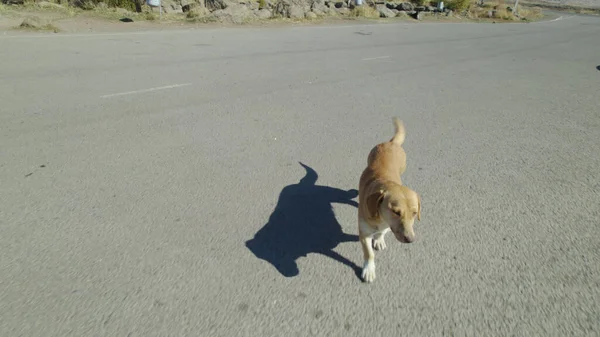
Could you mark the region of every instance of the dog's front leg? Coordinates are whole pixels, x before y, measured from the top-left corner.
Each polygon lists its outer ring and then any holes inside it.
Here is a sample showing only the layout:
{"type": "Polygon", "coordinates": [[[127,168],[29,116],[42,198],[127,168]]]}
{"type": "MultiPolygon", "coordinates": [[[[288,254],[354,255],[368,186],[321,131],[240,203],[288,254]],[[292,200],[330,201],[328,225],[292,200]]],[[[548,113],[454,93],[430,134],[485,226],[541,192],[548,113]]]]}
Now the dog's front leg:
{"type": "Polygon", "coordinates": [[[385,236],[390,230],[391,229],[387,228],[382,231],[375,234],[374,233],[373,241],[373,245],[374,249],[380,251],[386,249],[385,236]]]}
{"type": "Polygon", "coordinates": [[[373,245],[373,235],[368,235],[366,236],[361,236],[360,239],[364,257],[364,263],[362,273],[362,277],[365,282],[370,283],[374,281],[376,275],[375,271],[375,267],[373,245]]]}

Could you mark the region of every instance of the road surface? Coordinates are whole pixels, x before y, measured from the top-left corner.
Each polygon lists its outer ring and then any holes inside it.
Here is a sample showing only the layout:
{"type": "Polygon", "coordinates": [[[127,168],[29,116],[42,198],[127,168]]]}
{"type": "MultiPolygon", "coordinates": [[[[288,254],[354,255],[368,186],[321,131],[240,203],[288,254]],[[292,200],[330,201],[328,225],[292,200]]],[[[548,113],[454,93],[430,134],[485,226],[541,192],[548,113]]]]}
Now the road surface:
{"type": "Polygon", "coordinates": [[[529,24],[388,24],[274,28],[233,28],[88,35],[8,35],[0,38],[0,336],[529,336],[597,336],[600,332],[600,70],[600,18],[564,17],[557,21],[529,24]],[[405,120],[408,168],[402,180],[421,195],[423,206],[415,244],[403,245],[388,236],[388,249],[376,255],[377,279],[368,285],[356,276],[363,257],[357,240],[355,190],[371,146],[391,138],[393,115],[405,120]]]}

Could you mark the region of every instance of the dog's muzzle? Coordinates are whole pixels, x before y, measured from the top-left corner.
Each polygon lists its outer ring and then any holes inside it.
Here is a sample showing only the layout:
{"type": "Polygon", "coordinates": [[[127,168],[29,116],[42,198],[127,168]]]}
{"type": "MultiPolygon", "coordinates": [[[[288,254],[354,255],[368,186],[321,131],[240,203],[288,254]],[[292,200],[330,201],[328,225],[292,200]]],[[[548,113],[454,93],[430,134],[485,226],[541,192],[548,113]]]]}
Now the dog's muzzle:
{"type": "Polygon", "coordinates": [[[415,235],[413,234],[409,234],[399,233],[392,231],[395,236],[397,240],[403,243],[411,243],[415,241],[415,235]]]}

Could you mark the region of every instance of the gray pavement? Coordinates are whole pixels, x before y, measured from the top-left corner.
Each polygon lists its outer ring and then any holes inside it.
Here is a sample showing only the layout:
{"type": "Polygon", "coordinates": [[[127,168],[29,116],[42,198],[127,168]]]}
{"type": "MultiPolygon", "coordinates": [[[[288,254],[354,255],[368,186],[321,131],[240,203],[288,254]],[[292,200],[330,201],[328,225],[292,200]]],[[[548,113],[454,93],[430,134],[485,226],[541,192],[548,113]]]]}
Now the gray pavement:
{"type": "Polygon", "coordinates": [[[92,35],[6,35],[0,41],[0,336],[580,336],[600,335],[600,70],[600,18],[568,16],[558,21],[530,24],[390,24],[273,28],[237,28],[92,35]],[[366,285],[355,275],[363,257],[358,244],[354,192],[371,147],[393,135],[392,116],[405,120],[408,168],[403,181],[421,194],[423,207],[415,244],[403,245],[388,237],[388,249],[377,254],[377,280],[366,285]]]}

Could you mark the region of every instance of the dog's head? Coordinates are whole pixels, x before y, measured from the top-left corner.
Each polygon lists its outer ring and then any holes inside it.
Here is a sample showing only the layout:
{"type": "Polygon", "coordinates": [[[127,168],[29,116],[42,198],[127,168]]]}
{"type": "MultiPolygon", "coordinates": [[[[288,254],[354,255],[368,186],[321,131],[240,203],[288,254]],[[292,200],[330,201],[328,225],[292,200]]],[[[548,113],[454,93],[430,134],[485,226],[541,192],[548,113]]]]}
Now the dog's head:
{"type": "Polygon", "coordinates": [[[415,219],[420,221],[421,215],[421,205],[420,196],[414,191],[404,186],[396,186],[385,190],[381,190],[371,194],[366,199],[368,214],[373,218],[381,217],[389,226],[398,241],[405,243],[412,243],[415,239],[415,235],[413,227],[415,219]]]}

